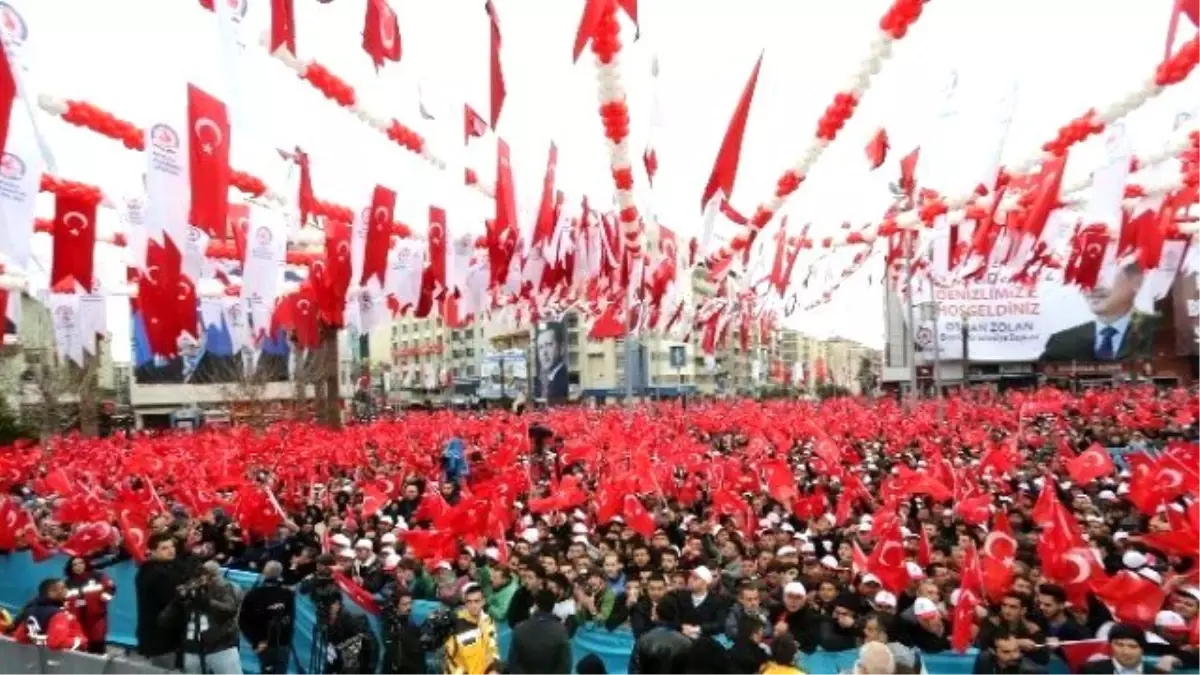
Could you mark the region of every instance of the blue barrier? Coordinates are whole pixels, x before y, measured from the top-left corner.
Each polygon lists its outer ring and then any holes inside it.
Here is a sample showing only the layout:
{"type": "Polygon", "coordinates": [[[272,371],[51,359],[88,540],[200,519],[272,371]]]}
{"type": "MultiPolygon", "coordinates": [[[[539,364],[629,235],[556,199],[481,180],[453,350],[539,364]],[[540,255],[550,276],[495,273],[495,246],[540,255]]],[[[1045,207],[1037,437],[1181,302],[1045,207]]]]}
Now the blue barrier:
{"type": "MultiPolygon", "coordinates": [[[[63,556],[56,556],[41,563],[34,563],[28,551],[0,556],[0,605],[15,612],[35,595],[38,582],[49,577],[61,577],[67,559],[63,556]]],[[[136,646],[136,604],[134,580],[136,568],[130,561],[103,570],[117,583],[117,593],[109,609],[109,642],[131,648],[136,646]]],[[[594,654],[602,660],[610,673],[625,673],[634,644],[633,635],[627,630],[609,631],[603,628],[581,627],[572,639],[573,657],[576,662],[588,654],[594,654]]],[[[308,672],[315,611],[313,604],[306,596],[297,596],[293,656],[290,673],[308,672]]],[[[848,670],[856,660],[857,651],[833,652],[818,651],[800,656],[800,667],[808,673],[836,673],[848,670]]],[[[923,656],[927,672],[934,674],[971,672],[976,655],[975,649],[963,654],[943,653],[923,656]]],[[[246,592],[257,583],[257,574],[231,570],[226,577],[246,592]]],[[[260,673],[259,664],[250,647],[243,638],[241,649],[243,668],[246,673],[260,673]]],[[[439,605],[430,601],[415,601],[413,620],[421,623],[439,605]]],[[[377,636],[381,628],[378,619],[347,601],[347,611],[365,614],[377,636]]],[[[502,624],[498,631],[502,655],[507,653],[512,631],[502,624]]]]}

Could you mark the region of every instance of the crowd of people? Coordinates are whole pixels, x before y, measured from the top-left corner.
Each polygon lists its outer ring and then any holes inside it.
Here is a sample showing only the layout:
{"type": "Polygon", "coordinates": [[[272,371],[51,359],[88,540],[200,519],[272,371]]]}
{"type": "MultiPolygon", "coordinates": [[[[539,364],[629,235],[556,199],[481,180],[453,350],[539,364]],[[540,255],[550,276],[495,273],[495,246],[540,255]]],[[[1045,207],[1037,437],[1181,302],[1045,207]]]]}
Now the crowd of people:
{"type": "Polygon", "coordinates": [[[63,579],[49,579],[12,624],[22,639],[44,639],[51,647],[104,651],[105,604],[116,592],[137,594],[137,655],[157,665],[192,672],[240,672],[239,638],[245,636],[264,672],[427,672],[605,672],[595,655],[573,654],[571,636],[582,628],[633,633],[628,672],[791,673],[812,652],[855,652],[858,673],[919,672],[930,655],[975,647],[977,673],[1038,673],[1060,658],[1077,672],[1147,672],[1200,666],[1197,403],[1195,390],[1128,386],[1073,394],[1053,389],[1022,392],[967,391],[934,403],[839,398],[822,401],[661,403],[629,409],[562,408],[522,414],[433,412],[333,431],[307,425],[62,441],[0,452],[0,477],[10,495],[0,510],[0,549],[70,555],[63,579]],[[298,596],[312,599],[317,617],[309,651],[300,655],[293,646],[298,596]],[[135,588],[114,588],[102,568],[128,556],[139,564],[135,588]],[[244,595],[223,577],[228,568],[260,574],[260,582],[244,595]],[[419,624],[413,618],[413,600],[435,600],[442,608],[419,624]],[[511,644],[502,659],[497,632],[511,627],[511,644]],[[351,603],[380,616],[378,634],[351,603]]]}

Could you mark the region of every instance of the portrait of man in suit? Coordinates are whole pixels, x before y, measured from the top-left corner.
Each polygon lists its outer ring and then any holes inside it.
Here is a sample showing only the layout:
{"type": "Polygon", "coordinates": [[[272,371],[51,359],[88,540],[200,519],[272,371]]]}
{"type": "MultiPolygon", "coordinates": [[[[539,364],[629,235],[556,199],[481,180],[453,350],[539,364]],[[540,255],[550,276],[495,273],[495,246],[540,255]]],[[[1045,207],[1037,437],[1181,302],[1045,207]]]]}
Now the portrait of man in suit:
{"type": "Polygon", "coordinates": [[[1145,358],[1150,356],[1159,318],[1157,314],[1143,312],[1135,308],[1134,303],[1144,281],[1144,272],[1135,261],[1123,265],[1113,274],[1111,280],[1102,280],[1091,290],[1086,292],[1085,296],[1093,319],[1052,334],[1045,345],[1041,360],[1052,361],[1117,361],[1132,358],[1145,358]]]}
{"type": "Polygon", "coordinates": [[[546,327],[538,332],[536,340],[537,362],[537,387],[536,396],[550,401],[565,399],[568,393],[568,376],[566,361],[565,329],[563,323],[549,323],[546,327]]]}

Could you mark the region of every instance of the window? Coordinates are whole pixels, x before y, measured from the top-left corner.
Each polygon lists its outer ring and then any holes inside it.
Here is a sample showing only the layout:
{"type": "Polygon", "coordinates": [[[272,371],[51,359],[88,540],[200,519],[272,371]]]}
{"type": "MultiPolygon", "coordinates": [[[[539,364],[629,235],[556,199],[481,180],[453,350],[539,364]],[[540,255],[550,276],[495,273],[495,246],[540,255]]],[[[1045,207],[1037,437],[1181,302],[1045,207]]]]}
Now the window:
{"type": "Polygon", "coordinates": [[[570,352],[568,356],[568,362],[569,368],[574,369],[578,367],[579,362],[578,353],[574,352],[570,352]]]}
{"type": "Polygon", "coordinates": [[[467,365],[465,368],[465,373],[467,377],[472,377],[476,376],[476,366],[472,365],[467,365]]]}

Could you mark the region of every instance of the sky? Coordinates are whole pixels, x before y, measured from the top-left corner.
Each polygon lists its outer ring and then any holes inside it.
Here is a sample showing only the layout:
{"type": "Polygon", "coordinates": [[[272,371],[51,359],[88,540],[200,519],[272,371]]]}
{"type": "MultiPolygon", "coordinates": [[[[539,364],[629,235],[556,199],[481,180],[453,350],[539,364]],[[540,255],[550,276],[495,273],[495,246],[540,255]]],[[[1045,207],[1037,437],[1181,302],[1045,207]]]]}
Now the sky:
{"type": "MultiPolygon", "coordinates": [[[[296,1],[299,58],[318,60],[353,85],[371,110],[393,116],[424,135],[434,152],[452,165],[445,173],[389,142],[270,59],[257,41],[269,23],[269,1],[251,0],[242,30],[245,47],[232,63],[222,61],[215,16],[189,0],[14,0],[29,25],[37,89],[57,97],[87,100],[140,124],[167,106],[183,106],[189,81],[230,102],[233,122],[231,164],[262,177],[277,193],[294,194],[294,179],[274,149],[302,146],[311,156],[317,196],[344,204],[365,204],[376,182],[398,190],[397,218],[421,232],[431,203],[448,206],[451,232],[480,232],[493,207],[490,200],[461,185],[461,164],[472,166],[487,183],[495,172],[494,136],[462,144],[462,103],[488,114],[488,25],[483,0],[390,0],[399,17],[404,56],[377,73],[360,46],[365,0],[296,1]],[[418,113],[418,91],[436,120],[426,122],[418,113]]],[[[812,237],[835,233],[843,221],[876,222],[888,203],[887,182],[896,178],[898,157],[938,134],[942,91],[955,72],[969,114],[983,115],[1017,82],[1017,104],[1003,158],[1006,163],[1027,158],[1064,123],[1093,106],[1105,105],[1150,76],[1161,55],[1172,0],[1107,1],[1069,0],[933,0],[884,66],[855,114],[784,211],[792,224],[810,223],[812,237]],[[893,141],[888,163],[871,173],[862,149],[881,126],[893,141]]],[[[717,0],[639,0],[641,38],[633,43],[633,25],[623,22],[621,67],[632,118],[630,146],[637,157],[647,142],[654,99],[650,63],[658,57],[662,127],[653,131],[660,167],[651,191],[640,168],[635,176],[639,204],[676,232],[697,236],[701,226],[700,198],[732,109],[760,51],[765,56],[731,202],[746,214],[771,196],[780,173],[796,162],[811,141],[821,112],[864,59],[887,1],[717,0]]],[[[503,35],[503,62],[508,95],[497,131],[511,146],[518,206],[526,227],[536,211],[549,142],[558,144],[558,185],[574,200],[585,194],[595,206],[612,204],[612,185],[596,100],[596,70],[589,51],[574,65],[570,53],[584,0],[495,0],[503,35]]],[[[100,136],[45,117],[39,120],[63,177],[97,184],[113,196],[137,194],[145,157],[100,136]]],[[[819,337],[839,335],[877,346],[883,343],[882,261],[877,257],[817,310],[788,317],[784,324],[819,337]]],[[[1196,76],[1129,120],[1135,150],[1159,148],[1177,111],[1196,101],[1196,76]]],[[[110,321],[116,359],[128,358],[124,301],[117,300],[110,321]]],[[[1099,161],[1098,139],[1072,155],[1067,176],[1086,174],[1099,161]]],[[[854,251],[834,255],[830,270],[844,269],[854,251]]],[[[52,217],[52,200],[43,194],[38,216],[52,217]]],[[[122,276],[119,264],[99,266],[114,281],[122,276]]],[[[118,254],[103,246],[103,260],[117,262],[118,254]]],[[[798,275],[811,264],[815,254],[800,259],[798,275]]],[[[116,226],[116,213],[108,210],[100,219],[116,226]]]]}

